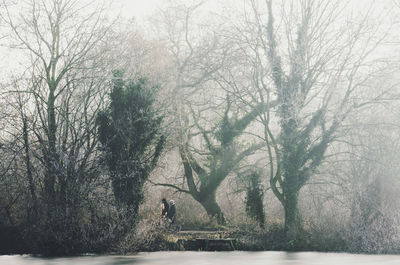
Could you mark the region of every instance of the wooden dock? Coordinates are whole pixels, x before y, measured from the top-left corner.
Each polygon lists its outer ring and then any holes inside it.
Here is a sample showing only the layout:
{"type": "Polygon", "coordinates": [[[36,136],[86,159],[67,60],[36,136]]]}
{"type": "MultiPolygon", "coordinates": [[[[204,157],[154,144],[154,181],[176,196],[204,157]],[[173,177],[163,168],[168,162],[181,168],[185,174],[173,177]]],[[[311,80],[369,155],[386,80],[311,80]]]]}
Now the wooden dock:
{"type": "Polygon", "coordinates": [[[231,251],[235,250],[236,239],[229,237],[226,232],[220,231],[180,231],[180,232],[169,234],[165,237],[168,243],[171,250],[179,250],[202,251],[231,251]]]}

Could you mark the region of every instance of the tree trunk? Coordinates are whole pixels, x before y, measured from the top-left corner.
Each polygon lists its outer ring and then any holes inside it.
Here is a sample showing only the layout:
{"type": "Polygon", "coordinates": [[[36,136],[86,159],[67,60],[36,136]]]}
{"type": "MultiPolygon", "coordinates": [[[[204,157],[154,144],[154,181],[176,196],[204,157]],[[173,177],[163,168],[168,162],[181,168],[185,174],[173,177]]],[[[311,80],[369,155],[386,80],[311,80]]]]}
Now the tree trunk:
{"type": "Polygon", "coordinates": [[[30,157],[28,131],[27,124],[27,120],[24,114],[22,114],[23,130],[24,147],[25,153],[26,173],[27,175],[31,197],[33,204],[33,219],[36,223],[37,220],[38,214],[38,206],[36,194],[34,180],[33,182],[32,166],[30,157]]]}
{"type": "Polygon", "coordinates": [[[218,224],[221,225],[225,225],[226,221],[222,212],[221,209],[216,201],[215,194],[215,192],[211,193],[204,193],[204,195],[199,197],[198,201],[205,209],[210,219],[211,220],[215,218],[218,224]]]}
{"type": "Polygon", "coordinates": [[[57,157],[56,146],[56,129],[55,106],[55,96],[54,94],[55,88],[49,87],[50,90],[47,102],[47,127],[48,147],[46,157],[47,166],[45,180],[44,182],[45,186],[45,194],[47,206],[47,215],[51,221],[55,213],[57,202],[55,187],[56,183],[56,179],[58,163],[57,157]]]}
{"type": "Polygon", "coordinates": [[[301,224],[299,212],[298,207],[298,190],[297,192],[293,191],[294,192],[289,192],[285,194],[285,201],[284,205],[285,217],[285,226],[284,228],[286,235],[288,241],[292,241],[297,239],[300,231],[301,231],[301,224]]]}

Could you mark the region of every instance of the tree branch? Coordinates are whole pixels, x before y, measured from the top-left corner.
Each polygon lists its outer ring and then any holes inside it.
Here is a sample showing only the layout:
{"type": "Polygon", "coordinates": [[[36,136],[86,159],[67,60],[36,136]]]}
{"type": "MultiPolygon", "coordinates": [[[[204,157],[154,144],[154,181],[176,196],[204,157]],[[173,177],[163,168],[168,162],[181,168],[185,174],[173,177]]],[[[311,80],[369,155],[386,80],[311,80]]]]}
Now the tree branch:
{"type": "Polygon", "coordinates": [[[177,191],[189,194],[191,194],[191,192],[187,190],[181,188],[177,186],[172,184],[162,183],[156,183],[150,180],[148,180],[150,183],[156,186],[160,186],[169,187],[177,190],[177,191]]]}

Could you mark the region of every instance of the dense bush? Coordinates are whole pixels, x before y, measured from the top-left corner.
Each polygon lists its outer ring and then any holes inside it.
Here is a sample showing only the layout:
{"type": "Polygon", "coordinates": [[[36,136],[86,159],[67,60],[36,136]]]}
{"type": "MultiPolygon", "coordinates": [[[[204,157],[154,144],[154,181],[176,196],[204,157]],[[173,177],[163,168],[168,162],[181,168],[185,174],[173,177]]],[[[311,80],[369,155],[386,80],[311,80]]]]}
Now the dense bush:
{"type": "Polygon", "coordinates": [[[113,192],[118,209],[127,212],[125,216],[129,218],[129,222],[133,225],[138,217],[139,206],[143,200],[143,187],[149,175],[156,165],[164,145],[165,140],[164,136],[161,132],[161,125],[163,118],[153,107],[156,97],[157,88],[148,85],[147,79],[131,80],[123,80],[123,71],[113,71],[113,86],[110,96],[110,102],[107,109],[99,114],[97,118],[99,138],[105,158],[106,164],[109,170],[113,192]]]}

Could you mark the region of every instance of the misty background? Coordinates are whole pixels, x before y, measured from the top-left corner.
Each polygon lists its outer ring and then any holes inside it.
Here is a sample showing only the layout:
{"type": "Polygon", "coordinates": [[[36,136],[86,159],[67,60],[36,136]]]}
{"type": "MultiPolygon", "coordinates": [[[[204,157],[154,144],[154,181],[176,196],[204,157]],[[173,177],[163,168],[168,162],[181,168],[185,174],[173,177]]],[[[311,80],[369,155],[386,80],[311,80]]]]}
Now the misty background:
{"type": "Polygon", "coordinates": [[[0,101],[0,230],[5,236],[1,244],[3,251],[56,254],[141,250],[140,245],[154,249],[159,243],[153,223],[159,219],[161,198],[174,199],[178,209],[177,220],[185,229],[206,228],[223,228],[264,236],[254,244],[263,249],[270,236],[277,234],[285,248],[376,253],[399,253],[400,205],[400,153],[399,21],[400,1],[339,1],[311,0],[287,1],[145,1],[78,1],[74,0],[14,1],[2,0],[0,4],[0,101]]]}

